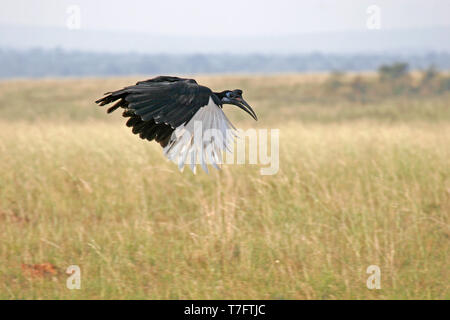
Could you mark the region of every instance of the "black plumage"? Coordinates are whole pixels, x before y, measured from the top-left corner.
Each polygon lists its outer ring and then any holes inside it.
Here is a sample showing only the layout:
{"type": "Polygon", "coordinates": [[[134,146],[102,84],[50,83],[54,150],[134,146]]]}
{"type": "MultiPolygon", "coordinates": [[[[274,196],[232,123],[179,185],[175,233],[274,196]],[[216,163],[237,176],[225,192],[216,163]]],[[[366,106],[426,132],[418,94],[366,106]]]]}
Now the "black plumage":
{"type": "Polygon", "coordinates": [[[155,140],[160,143],[162,147],[166,146],[173,131],[179,126],[188,122],[200,108],[206,105],[209,99],[213,94],[209,88],[198,85],[195,80],[168,76],[161,76],[144,81],[137,82],[136,85],[127,87],[113,92],[109,92],[102,98],[95,102],[102,106],[118,101],[106,111],[110,113],[120,108],[126,109],[122,116],[128,117],[127,126],[132,127],[132,132],[139,135],[142,139],[155,140]]]}

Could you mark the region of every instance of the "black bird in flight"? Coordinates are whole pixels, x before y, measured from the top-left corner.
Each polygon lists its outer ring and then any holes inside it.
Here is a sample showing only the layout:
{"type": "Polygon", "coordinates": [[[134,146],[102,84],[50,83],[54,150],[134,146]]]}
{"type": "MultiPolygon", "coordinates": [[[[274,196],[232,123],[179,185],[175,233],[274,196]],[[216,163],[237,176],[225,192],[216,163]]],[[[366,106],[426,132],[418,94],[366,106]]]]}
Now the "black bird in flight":
{"type": "Polygon", "coordinates": [[[242,109],[257,120],[255,112],[242,97],[242,90],[238,89],[219,92],[214,92],[207,87],[199,85],[195,80],[168,76],[159,76],[148,80],[137,82],[136,85],[126,87],[120,90],[106,93],[104,97],[95,102],[101,106],[118,101],[106,111],[110,113],[121,107],[125,109],[122,116],[129,118],[125,125],[132,128],[132,132],[149,141],[155,140],[162,146],[166,157],[178,164],[180,170],[183,170],[185,164],[189,163],[192,170],[195,174],[197,164],[201,164],[202,168],[208,173],[207,164],[211,164],[219,170],[218,164],[222,163],[222,152],[227,150],[235,135],[234,127],[222,111],[223,104],[232,104],[242,109]]]}

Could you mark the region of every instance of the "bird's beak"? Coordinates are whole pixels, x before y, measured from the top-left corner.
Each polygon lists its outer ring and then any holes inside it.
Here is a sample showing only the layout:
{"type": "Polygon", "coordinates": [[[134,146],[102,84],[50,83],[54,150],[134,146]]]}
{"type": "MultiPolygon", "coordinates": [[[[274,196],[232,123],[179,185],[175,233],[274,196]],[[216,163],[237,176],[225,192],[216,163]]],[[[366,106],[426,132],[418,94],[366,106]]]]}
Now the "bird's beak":
{"type": "Polygon", "coordinates": [[[246,112],[250,115],[257,121],[257,116],[253,109],[250,106],[243,98],[236,98],[234,99],[230,99],[230,103],[237,106],[246,112]]]}

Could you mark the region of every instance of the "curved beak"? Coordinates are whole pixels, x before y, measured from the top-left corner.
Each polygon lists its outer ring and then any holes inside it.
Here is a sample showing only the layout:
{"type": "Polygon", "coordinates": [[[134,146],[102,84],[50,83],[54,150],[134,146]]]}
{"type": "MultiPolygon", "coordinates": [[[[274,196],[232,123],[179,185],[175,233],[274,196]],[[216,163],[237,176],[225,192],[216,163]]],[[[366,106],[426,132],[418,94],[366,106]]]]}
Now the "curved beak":
{"type": "Polygon", "coordinates": [[[247,102],[242,98],[237,98],[233,99],[230,99],[229,103],[237,106],[246,112],[250,115],[251,115],[253,119],[258,120],[256,114],[247,102]]]}

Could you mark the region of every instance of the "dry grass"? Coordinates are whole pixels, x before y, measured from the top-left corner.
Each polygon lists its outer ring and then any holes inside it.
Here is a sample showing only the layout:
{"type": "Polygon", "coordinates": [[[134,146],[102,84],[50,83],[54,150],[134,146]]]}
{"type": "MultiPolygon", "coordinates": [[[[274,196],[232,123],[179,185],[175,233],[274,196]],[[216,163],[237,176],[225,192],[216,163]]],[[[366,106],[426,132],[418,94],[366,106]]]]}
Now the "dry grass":
{"type": "MultiPolygon", "coordinates": [[[[280,172],[274,176],[259,176],[259,166],[225,166],[223,170],[194,176],[188,170],[180,174],[174,165],[164,160],[158,145],[141,141],[115,120],[105,122],[102,110],[96,109],[91,102],[98,93],[127,84],[130,79],[5,82],[0,85],[0,101],[10,101],[9,107],[22,108],[23,112],[13,109],[0,123],[0,298],[66,298],[225,299],[393,299],[412,298],[450,299],[448,276],[449,261],[450,163],[450,124],[447,120],[406,116],[397,122],[375,117],[370,112],[356,120],[345,118],[332,122],[333,114],[339,114],[339,106],[322,106],[316,120],[299,121],[298,112],[313,115],[313,106],[295,106],[292,100],[278,108],[293,115],[285,125],[286,114],[282,113],[265,122],[264,115],[276,114],[270,109],[279,106],[259,104],[265,94],[263,88],[268,85],[264,78],[206,78],[203,80],[218,87],[244,87],[256,89],[248,98],[263,120],[258,125],[280,128],[280,172]],[[65,269],[72,264],[80,265],[82,273],[82,290],[67,290],[65,269]],[[376,264],[381,268],[381,290],[366,289],[366,267],[376,264]],[[30,277],[21,266],[48,264],[57,269],[54,274],[30,277]],[[33,118],[35,105],[40,119],[33,118]],[[74,117],[63,115],[62,108],[74,117]]],[[[434,118],[448,101],[431,101],[424,104],[434,118]]],[[[239,126],[254,125],[229,108],[229,112],[239,126]]],[[[397,112],[394,106],[379,105],[380,109],[390,114],[397,112]]]]}

